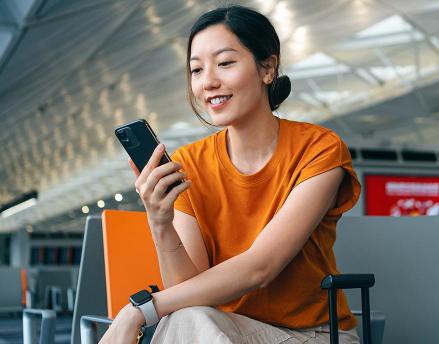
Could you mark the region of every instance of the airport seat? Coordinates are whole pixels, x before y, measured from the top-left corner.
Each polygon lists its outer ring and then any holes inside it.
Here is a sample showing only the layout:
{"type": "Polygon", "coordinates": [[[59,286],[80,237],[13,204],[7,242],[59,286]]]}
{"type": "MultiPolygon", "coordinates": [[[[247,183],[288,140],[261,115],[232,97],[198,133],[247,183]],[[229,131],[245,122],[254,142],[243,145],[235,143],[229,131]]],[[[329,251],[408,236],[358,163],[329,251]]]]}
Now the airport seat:
{"type": "Polygon", "coordinates": [[[49,309],[23,309],[23,344],[32,344],[36,343],[53,344],[55,341],[55,331],[56,311],[49,309]],[[40,333],[39,340],[37,340],[37,334],[36,325],[39,320],[40,322],[40,333]]]}
{"type": "MultiPolygon", "coordinates": [[[[75,301],[68,300],[69,307],[73,312],[71,344],[80,344],[80,317],[91,312],[95,314],[106,315],[107,313],[105,281],[101,216],[88,216],[86,222],[83,241],[83,246],[80,265],[79,269],[72,269],[70,275],[73,281],[77,281],[77,285],[72,288],[67,288],[67,297],[71,299],[75,296],[75,301]]],[[[24,310],[23,317],[23,336],[25,343],[36,343],[36,325],[39,320],[41,323],[40,338],[39,343],[53,343],[55,338],[55,331],[56,311],[52,309],[42,309],[30,308],[24,310]]],[[[61,288],[57,287],[51,287],[52,291],[57,290],[57,295],[61,294],[61,288]]],[[[61,302],[49,299],[48,306],[52,301],[59,306],[61,302]]],[[[38,278],[38,269],[34,273],[34,278],[38,278]]],[[[56,294],[52,293],[47,297],[55,298],[56,294]]],[[[62,272],[63,277],[69,276],[62,272]]],[[[36,279],[33,283],[37,284],[36,279]]]]}
{"type": "MultiPolygon", "coordinates": [[[[60,310],[60,304],[59,297],[61,293],[61,289],[57,287],[54,288],[57,289],[56,295],[48,287],[44,289],[46,293],[45,297],[48,303],[54,302],[54,309],[22,308],[22,319],[23,343],[26,344],[40,343],[53,344],[55,339],[55,332],[56,310],[60,310]],[[38,338],[37,325],[40,322],[39,336],[38,338]]],[[[30,291],[26,288],[26,306],[31,306],[35,299],[32,299],[30,291]]],[[[24,288],[27,283],[27,278],[28,272],[25,273],[21,272],[21,280],[24,288]]],[[[23,300],[23,291],[21,287],[20,292],[22,302],[23,300]]],[[[38,275],[34,270],[34,273],[29,274],[34,277],[38,275]]],[[[34,280],[35,285],[38,283],[34,280]]]]}
{"type": "Polygon", "coordinates": [[[0,304],[0,313],[8,313],[21,312],[23,308],[22,301],[22,271],[20,268],[8,267],[0,267],[0,279],[1,283],[0,304]]]}
{"type": "MultiPolygon", "coordinates": [[[[107,306],[106,317],[92,311],[88,314],[81,317],[80,325],[81,339],[81,344],[95,343],[99,336],[96,332],[96,323],[109,324],[123,306],[127,304],[130,295],[150,285],[156,285],[161,289],[163,289],[157,256],[147,221],[146,212],[138,212],[114,210],[105,210],[102,214],[103,245],[104,253],[107,306]]],[[[146,336],[152,337],[153,329],[148,329],[146,336]]],[[[80,292],[78,289],[78,301],[79,303],[80,292]]]]}
{"type": "Polygon", "coordinates": [[[68,295],[71,291],[74,284],[75,268],[71,267],[52,267],[47,266],[41,267],[31,268],[27,270],[28,287],[27,294],[27,305],[29,308],[42,309],[53,309],[58,312],[64,312],[68,311],[68,295]]]}
{"type": "Polygon", "coordinates": [[[103,250],[102,220],[100,215],[92,215],[87,217],[86,222],[82,250],[76,289],[76,294],[73,313],[72,328],[71,344],[81,344],[80,331],[80,320],[83,315],[92,314],[105,317],[108,315],[107,306],[107,300],[105,280],[104,249],[103,250]]]}

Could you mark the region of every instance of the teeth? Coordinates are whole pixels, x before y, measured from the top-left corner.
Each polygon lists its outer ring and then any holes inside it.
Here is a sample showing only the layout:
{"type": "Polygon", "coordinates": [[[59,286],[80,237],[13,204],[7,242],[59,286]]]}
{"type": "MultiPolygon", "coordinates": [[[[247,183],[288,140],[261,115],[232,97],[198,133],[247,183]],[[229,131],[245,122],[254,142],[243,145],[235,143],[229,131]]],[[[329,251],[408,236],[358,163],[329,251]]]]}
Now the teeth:
{"type": "Polygon", "coordinates": [[[229,99],[230,97],[231,96],[227,96],[223,97],[219,97],[211,99],[210,102],[212,105],[216,105],[221,103],[229,99]]]}

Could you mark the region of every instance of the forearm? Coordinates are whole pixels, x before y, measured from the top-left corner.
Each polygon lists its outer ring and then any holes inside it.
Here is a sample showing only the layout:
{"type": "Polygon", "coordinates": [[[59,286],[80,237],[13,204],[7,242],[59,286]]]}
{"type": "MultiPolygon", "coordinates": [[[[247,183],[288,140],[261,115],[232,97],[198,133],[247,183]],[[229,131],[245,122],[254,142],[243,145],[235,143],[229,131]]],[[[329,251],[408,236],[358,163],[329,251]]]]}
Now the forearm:
{"type": "Polygon", "coordinates": [[[199,305],[214,306],[232,301],[245,294],[262,286],[265,276],[257,267],[254,259],[248,251],[247,251],[207,270],[179,284],[167,289],[154,294],[154,303],[160,318],[182,308],[199,305]]]}
{"type": "Polygon", "coordinates": [[[151,227],[153,239],[156,247],[163,284],[167,288],[182,282],[200,273],[189,256],[184,246],[178,247],[181,241],[173,225],[171,224],[166,228],[157,228],[151,227]]]}

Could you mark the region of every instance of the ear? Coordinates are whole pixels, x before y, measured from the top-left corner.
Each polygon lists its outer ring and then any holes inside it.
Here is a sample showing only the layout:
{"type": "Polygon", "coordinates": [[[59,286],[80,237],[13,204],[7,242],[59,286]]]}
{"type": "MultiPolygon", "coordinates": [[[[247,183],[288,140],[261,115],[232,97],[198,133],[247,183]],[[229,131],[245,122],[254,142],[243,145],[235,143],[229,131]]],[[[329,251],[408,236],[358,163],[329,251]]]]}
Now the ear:
{"type": "Polygon", "coordinates": [[[276,68],[278,64],[278,59],[276,55],[271,55],[270,57],[265,60],[262,64],[263,68],[261,70],[263,83],[267,85],[271,84],[276,75],[276,68]]]}

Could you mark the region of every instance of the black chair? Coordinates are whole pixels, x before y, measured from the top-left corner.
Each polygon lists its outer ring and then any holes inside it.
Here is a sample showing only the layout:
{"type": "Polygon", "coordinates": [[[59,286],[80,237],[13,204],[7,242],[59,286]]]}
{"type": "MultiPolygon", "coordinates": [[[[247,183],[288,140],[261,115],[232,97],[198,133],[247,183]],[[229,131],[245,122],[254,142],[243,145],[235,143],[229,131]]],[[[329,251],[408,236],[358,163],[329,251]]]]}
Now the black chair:
{"type": "Polygon", "coordinates": [[[362,316],[363,332],[363,344],[381,344],[383,335],[385,320],[384,315],[380,312],[375,311],[371,313],[370,308],[369,290],[375,283],[375,278],[373,274],[342,274],[338,275],[329,275],[324,278],[321,283],[321,288],[328,290],[330,329],[330,344],[338,344],[338,327],[337,304],[337,289],[361,289],[362,307],[362,312],[354,311],[353,314],[362,316]]]}

